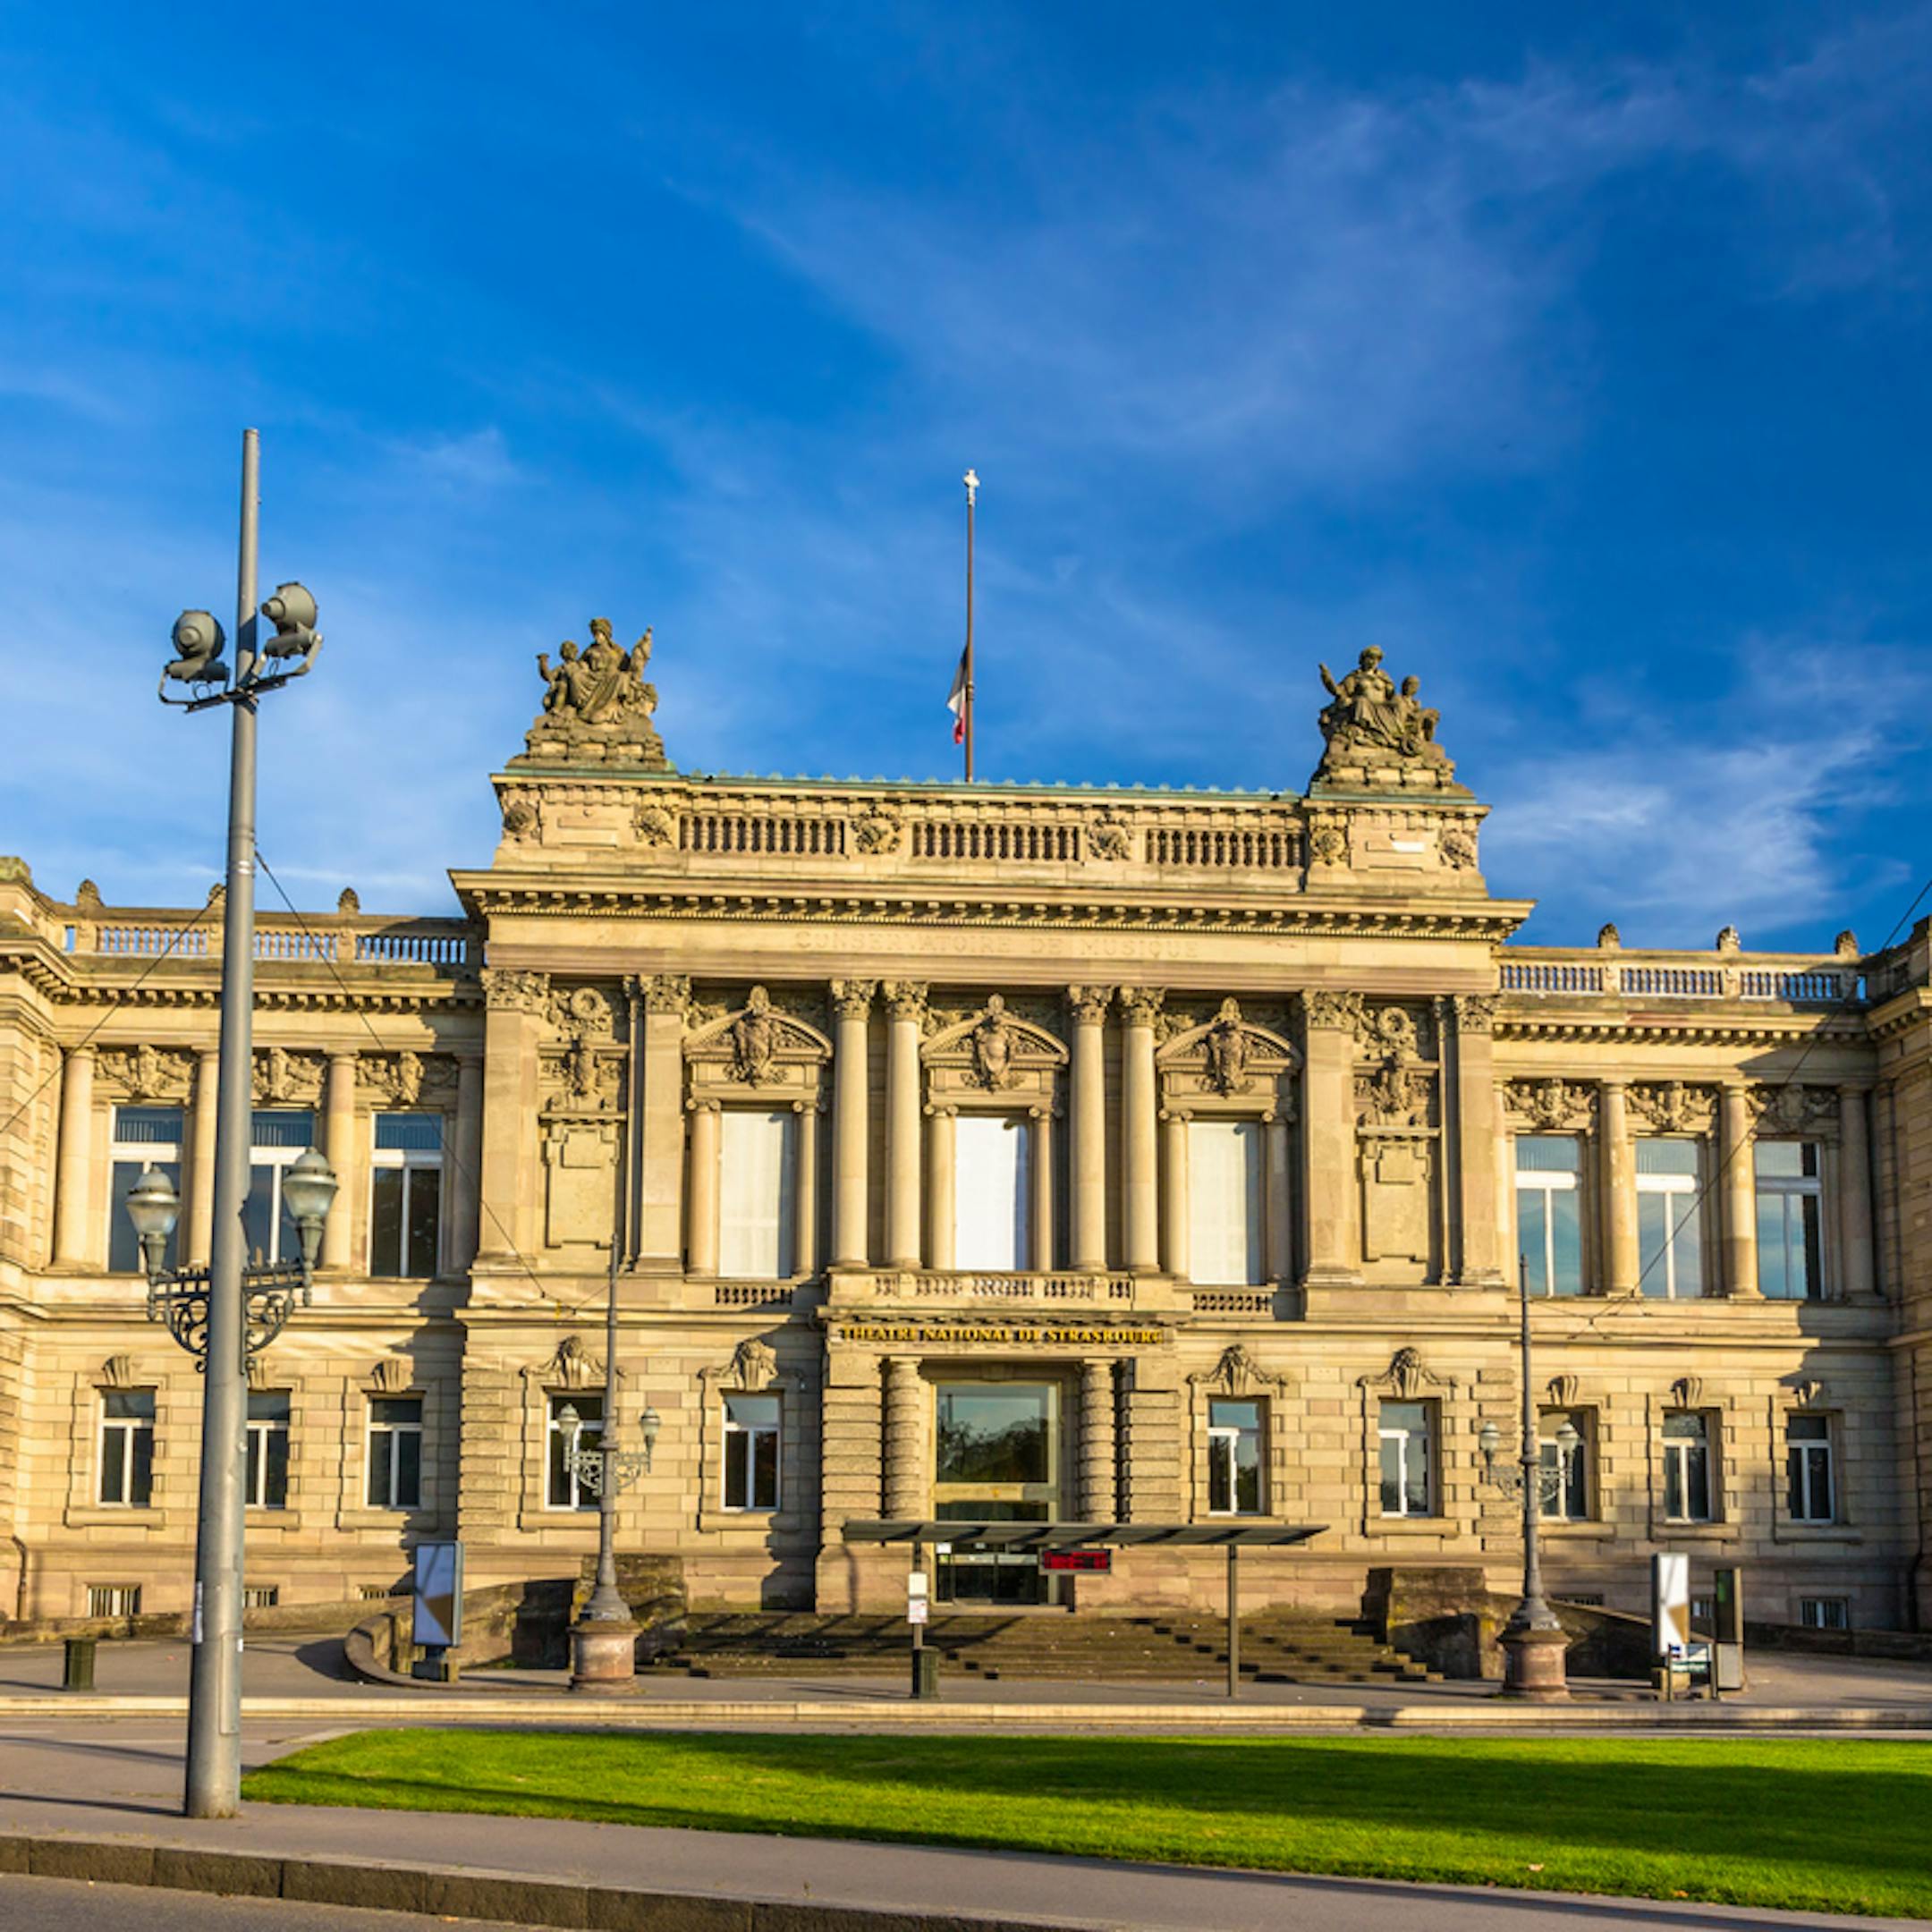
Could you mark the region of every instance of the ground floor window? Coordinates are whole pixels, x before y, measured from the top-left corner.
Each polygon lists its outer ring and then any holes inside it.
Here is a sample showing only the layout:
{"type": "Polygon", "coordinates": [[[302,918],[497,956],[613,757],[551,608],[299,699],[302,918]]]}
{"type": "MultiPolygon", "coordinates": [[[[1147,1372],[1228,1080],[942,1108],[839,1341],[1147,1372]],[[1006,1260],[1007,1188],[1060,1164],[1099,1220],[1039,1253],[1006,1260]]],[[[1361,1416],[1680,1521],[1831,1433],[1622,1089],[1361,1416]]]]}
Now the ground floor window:
{"type": "Polygon", "coordinates": [[[547,1505],[552,1508],[595,1510],[599,1506],[597,1494],[587,1485],[580,1482],[565,1460],[573,1446],[587,1453],[599,1448],[603,1427],[603,1399],[601,1394],[553,1394],[548,1401],[547,1505]]]}
{"type": "Polygon", "coordinates": [[[152,1389],[109,1389],[102,1393],[101,1462],[98,1497],[102,1504],[147,1507],[151,1504],[155,1441],[156,1392],[152,1389]]]}
{"type": "Polygon", "coordinates": [[[1541,1499],[1541,1515],[1548,1521],[1589,1521],[1590,1514],[1591,1412],[1582,1410],[1544,1410],[1539,1418],[1540,1471],[1544,1486],[1541,1499]],[[1565,1421],[1575,1430],[1578,1440],[1565,1469],[1558,1437],[1565,1421]]]}
{"type": "Polygon", "coordinates": [[[1850,1629],[1849,1602],[1845,1597],[1807,1597],[1799,1598],[1799,1621],[1801,1627],[1813,1629],[1843,1631],[1850,1629]]]}
{"type": "Polygon", "coordinates": [[[1699,1411],[1674,1411],[1666,1415],[1664,1424],[1665,1516],[1671,1521],[1700,1522],[1714,1520],[1714,1499],[1708,1419],[1699,1411]]]}
{"type": "Polygon", "coordinates": [[[1436,1513],[1435,1486],[1434,1420],[1431,1403],[1417,1402],[1385,1402],[1380,1404],[1378,1422],[1380,1461],[1380,1509],[1385,1516],[1429,1516],[1436,1513]]]}
{"type": "Polygon", "coordinates": [[[1833,1448],[1829,1419],[1822,1416],[1792,1415],[1787,1421],[1787,1497],[1790,1518],[1795,1522],[1830,1523],[1836,1518],[1833,1448]]]}
{"type": "Polygon", "coordinates": [[[780,1397],[769,1394],[737,1394],[725,1396],[724,1507],[735,1511],[774,1511],[780,1505],[780,1397]]]}
{"type": "Polygon", "coordinates": [[[419,1507],[423,1403],[420,1396],[378,1396],[369,1398],[367,1503],[372,1509],[405,1510],[419,1507]]]}
{"type": "Polygon", "coordinates": [[[1214,1400],[1209,1402],[1208,1450],[1209,1453],[1208,1512],[1216,1514],[1262,1514],[1263,1407],[1258,1401],[1214,1400]]]}
{"type": "Polygon", "coordinates": [[[258,1508],[282,1508],[286,1506],[291,1440],[292,1396],[288,1391],[250,1392],[247,1399],[247,1451],[245,1492],[247,1506],[258,1508]]]}

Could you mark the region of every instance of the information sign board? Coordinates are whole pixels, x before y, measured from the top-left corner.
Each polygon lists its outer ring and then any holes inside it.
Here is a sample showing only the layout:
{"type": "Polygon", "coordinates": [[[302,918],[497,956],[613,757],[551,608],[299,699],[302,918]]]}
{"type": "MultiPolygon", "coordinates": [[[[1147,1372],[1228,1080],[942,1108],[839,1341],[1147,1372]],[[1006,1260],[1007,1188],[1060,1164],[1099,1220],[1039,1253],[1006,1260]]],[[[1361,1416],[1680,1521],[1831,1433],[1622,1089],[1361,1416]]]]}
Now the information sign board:
{"type": "Polygon", "coordinates": [[[412,1641],[420,1648],[452,1648],[461,1644],[463,1549],[459,1541],[418,1543],[414,1552],[412,1641]]]}

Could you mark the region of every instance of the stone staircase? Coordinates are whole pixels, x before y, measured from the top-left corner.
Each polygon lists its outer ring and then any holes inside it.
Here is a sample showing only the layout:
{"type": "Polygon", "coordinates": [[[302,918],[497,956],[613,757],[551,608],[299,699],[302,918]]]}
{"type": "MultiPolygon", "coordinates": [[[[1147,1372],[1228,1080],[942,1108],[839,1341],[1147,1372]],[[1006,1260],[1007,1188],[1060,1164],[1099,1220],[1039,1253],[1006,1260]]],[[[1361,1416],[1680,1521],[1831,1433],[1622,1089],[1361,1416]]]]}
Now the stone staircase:
{"type": "MultiPolygon", "coordinates": [[[[1226,1670],[1225,1620],[1191,1614],[1113,1616],[1038,1612],[1022,1614],[936,1614],[926,1628],[925,1645],[941,1653],[943,1669],[981,1679],[1174,1682],[1222,1681],[1226,1670]]],[[[723,1678],[779,1675],[900,1675],[905,1669],[911,1633],[902,1617],[767,1613],[693,1613],[686,1618],[682,1637],[648,1666],[652,1673],[723,1678]]],[[[1386,1685],[1440,1682],[1442,1677],[1378,1640],[1368,1626],[1353,1620],[1270,1610],[1241,1620],[1241,1673],[1247,1682],[1304,1684],[1386,1685]]]]}

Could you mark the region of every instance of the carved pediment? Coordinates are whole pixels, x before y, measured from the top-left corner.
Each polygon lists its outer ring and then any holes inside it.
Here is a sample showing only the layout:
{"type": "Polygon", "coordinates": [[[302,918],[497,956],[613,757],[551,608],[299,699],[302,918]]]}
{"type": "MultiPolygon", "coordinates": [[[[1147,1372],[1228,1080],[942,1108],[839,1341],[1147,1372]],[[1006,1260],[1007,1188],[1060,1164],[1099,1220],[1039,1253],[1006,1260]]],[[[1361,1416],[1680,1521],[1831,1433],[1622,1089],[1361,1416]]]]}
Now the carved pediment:
{"type": "Polygon", "coordinates": [[[1802,1409],[1817,1409],[1826,1406],[1829,1399],[1829,1391],[1825,1382],[1816,1377],[1803,1377],[1788,1385],[1793,1406],[1802,1409]]]}
{"type": "Polygon", "coordinates": [[[1703,1407],[1705,1385],[1702,1377],[1693,1375],[1684,1375],[1675,1379],[1670,1385],[1670,1397],[1677,1406],[1690,1411],[1703,1407]]]}
{"type": "Polygon", "coordinates": [[[1396,1400],[1415,1401],[1435,1391],[1446,1391],[1454,1385],[1448,1379],[1439,1377],[1427,1366],[1419,1348],[1407,1344],[1395,1352],[1387,1368],[1377,1375],[1359,1377],[1359,1385],[1373,1393],[1385,1394],[1396,1400]]]}
{"type": "Polygon", "coordinates": [[[1270,1390],[1280,1391],[1290,1385],[1290,1377],[1285,1374],[1271,1373],[1262,1368],[1243,1343],[1236,1343],[1225,1347],[1213,1369],[1193,1373],[1189,1378],[1191,1384],[1201,1392],[1239,1398],[1270,1390]]]}
{"type": "Polygon", "coordinates": [[[1225,1097],[1251,1092],[1266,1093],[1272,1083],[1299,1063],[1300,1055],[1287,1038],[1243,1019],[1239,1002],[1231,998],[1224,1001],[1214,1019],[1180,1030],[1157,1052],[1157,1064],[1164,1072],[1180,1079],[1183,1084],[1225,1097]]]}
{"type": "Polygon", "coordinates": [[[830,1058],[833,1044],[821,1030],[775,1004],[765,987],[753,986],[743,1006],[710,1017],[685,1039],[684,1053],[690,1062],[719,1070],[727,1080],[753,1087],[779,1081],[786,1066],[820,1064],[830,1058]]]}
{"type": "Polygon", "coordinates": [[[97,1373],[97,1382],[99,1387],[110,1389],[127,1389],[137,1385],[131,1356],[124,1353],[118,1353],[105,1359],[97,1373]]]}
{"type": "Polygon", "coordinates": [[[606,1379],[605,1360],[593,1354],[581,1336],[573,1333],[563,1336],[549,1357],[524,1372],[546,1385],[572,1391],[603,1387],[606,1379]]]}
{"type": "Polygon", "coordinates": [[[411,1364],[402,1357],[386,1356],[373,1362],[364,1385],[373,1393],[383,1394],[397,1394],[409,1389],[414,1378],[411,1364]]]}
{"type": "Polygon", "coordinates": [[[1561,1408],[1572,1408],[1579,1400],[1581,1386],[1580,1378],[1573,1373],[1561,1373],[1550,1377],[1546,1386],[1548,1399],[1555,1405],[1561,1408]]]}
{"type": "Polygon", "coordinates": [[[1012,1011],[1002,995],[992,994],[981,1010],[936,1030],[922,1046],[922,1058],[936,1078],[945,1074],[952,1082],[988,1093],[1040,1089],[1070,1058],[1065,1045],[1041,1025],[1012,1011]]]}

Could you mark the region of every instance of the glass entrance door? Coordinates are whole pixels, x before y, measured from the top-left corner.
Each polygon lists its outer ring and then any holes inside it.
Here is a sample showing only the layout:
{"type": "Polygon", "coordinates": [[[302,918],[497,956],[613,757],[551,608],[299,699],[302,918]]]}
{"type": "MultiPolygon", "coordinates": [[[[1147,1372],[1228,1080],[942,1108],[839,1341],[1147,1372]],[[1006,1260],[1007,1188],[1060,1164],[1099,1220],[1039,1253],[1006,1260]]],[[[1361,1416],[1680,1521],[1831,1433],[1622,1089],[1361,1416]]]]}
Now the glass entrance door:
{"type": "MultiPolygon", "coordinates": [[[[1051,1521],[1059,1512],[1060,1389],[1054,1382],[940,1382],[936,1390],[935,1514],[941,1521],[1051,1521]]],[[[1052,1580],[1042,1575],[1036,1553],[957,1547],[936,1560],[937,1597],[953,1603],[1018,1605],[1050,1602],[1052,1580]]]]}

